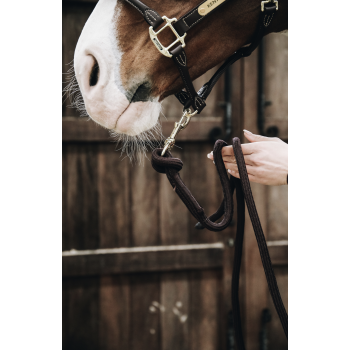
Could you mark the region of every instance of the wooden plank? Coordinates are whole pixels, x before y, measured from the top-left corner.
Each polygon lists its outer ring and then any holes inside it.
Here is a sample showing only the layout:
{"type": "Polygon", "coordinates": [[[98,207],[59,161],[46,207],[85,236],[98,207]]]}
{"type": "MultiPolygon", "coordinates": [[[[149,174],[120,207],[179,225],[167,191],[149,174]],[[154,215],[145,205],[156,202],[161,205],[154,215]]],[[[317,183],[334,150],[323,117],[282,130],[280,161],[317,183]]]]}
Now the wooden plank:
{"type": "MultiPolygon", "coordinates": [[[[159,219],[159,186],[158,186],[160,174],[153,169],[150,161],[146,161],[141,165],[135,165],[130,173],[131,183],[130,181],[131,189],[131,237],[132,246],[151,246],[160,244],[159,219]]],[[[150,159],[151,157],[150,152],[146,155],[150,159]]]]}
{"type": "Polygon", "coordinates": [[[195,271],[191,273],[190,288],[190,305],[188,317],[189,327],[189,331],[190,350],[214,350],[221,349],[223,346],[220,330],[222,326],[221,303],[221,298],[222,276],[221,271],[219,272],[211,270],[205,271],[195,271]]]}
{"type": "Polygon", "coordinates": [[[272,126],[278,127],[279,132],[278,137],[284,140],[288,140],[288,37],[280,34],[273,33],[265,37],[265,63],[265,93],[266,99],[273,103],[265,108],[265,130],[272,126]]]}
{"type": "MultiPolygon", "coordinates": [[[[98,248],[99,241],[98,230],[97,203],[97,162],[95,149],[88,145],[64,145],[63,150],[63,243],[63,249],[93,249],[98,248]]],[[[75,349],[94,349],[99,348],[98,344],[99,330],[98,326],[99,314],[99,277],[90,277],[86,278],[63,279],[63,346],[64,350],[75,349]]]]}
{"type": "MultiPolygon", "coordinates": [[[[190,272],[186,271],[173,271],[166,273],[162,273],[160,277],[160,302],[165,308],[165,312],[161,312],[162,350],[174,350],[176,349],[189,350],[189,324],[188,319],[190,290],[189,279],[190,272]]],[[[185,245],[190,242],[189,227],[190,214],[184,204],[173,190],[165,174],[160,176],[160,227],[161,243],[164,245],[185,245]]],[[[181,149],[175,147],[172,151],[173,156],[181,158],[185,164],[188,164],[188,152],[187,147],[188,143],[179,144],[181,149]]],[[[181,177],[187,184],[191,175],[189,166],[185,166],[181,171],[181,177]]]]}
{"type": "MultiPolygon", "coordinates": [[[[258,247],[252,225],[249,216],[247,208],[246,213],[245,236],[243,248],[243,262],[242,270],[245,283],[245,287],[244,306],[243,310],[244,316],[244,327],[246,348],[252,350],[259,350],[259,334],[261,327],[261,312],[267,305],[268,291],[266,287],[267,283],[262,265],[258,247]]],[[[257,124],[257,50],[249,57],[244,59],[244,128],[254,133],[258,133],[257,124]]],[[[256,206],[264,233],[266,234],[266,186],[254,183],[251,183],[252,190],[256,206]]],[[[242,143],[247,141],[242,139],[242,143]]]]}
{"type": "Polygon", "coordinates": [[[272,264],[276,266],[288,265],[288,241],[284,240],[280,241],[267,241],[267,244],[272,264]]]}
{"type": "Polygon", "coordinates": [[[275,240],[288,240],[288,186],[268,186],[267,191],[267,213],[268,239],[272,241],[275,240]]]}
{"type": "Polygon", "coordinates": [[[142,247],[125,248],[103,249],[84,251],[67,251],[63,252],[63,276],[78,276],[138,272],[161,271],[194,269],[213,268],[217,268],[222,266],[222,255],[223,247],[222,243],[216,243],[214,244],[180,245],[176,246],[164,246],[142,247]]]}
{"type": "Polygon", "coordinates": [[[127,158],[122,161],[120,152],[115,152],[115,146],[110,144],[99,144],[95,146],[98,150],[98,204],[99,226],[100,248],[127,247],[131,245],[130,224],[131,219],[130,192],[130,178],[131,164],[127,158]]]}
{"type": "Polygon", "coordinates": [[[160,316],[161,310],[153,305],[160,305],[160,292],[159,287],[160,283],[159,274],[142,274],[135,274],[130,276],[130,306],[130,322],[131,326],[130,343],[128,350],[138,350],[146,348],[157,350],[161,348],[161,339],[160,316]],[[152,311],[156,308],[155,312],[152,311]]]}
{"type": "Polygon", "coordinates": [[[63,279],[63,311],[62,315],[63,333],[63,350],[70,350],[82,349],[91,350],[99,349],[99,277],[91,276],[87,278],[71,278],[63,279]]]}
{"type": "Polygon", "coordinates": [[[177,349],[186,350],[190,350],[189,337],[189,324],[188,320],[189,314],[190,291],[189,276],[192,272],[182,271],[174,272],[161,274],[161,304],[165,307],[165,312],[161,312],[162,345],[162,350],[173,350],[177,349]]]}
{"type": "Polygon", "coordinates": [[[131,326],[130,303],[130,278],[126,275],[106,275],[100,277],[100,298],[99,305],[100,309],[99,322],[99,345],[98,349],[109,350],[113,350],[117,348],[119,350],[128,350],[130,345],[130,330],[131,326]]]}
{"type": "MultiPolygon", "coordinates": [[[[270,34],[265,39],[266,64],[265,69],[265,91],[266,99],[273,103],[265,109],[265,131],[268,127],[275,126],[279,129],[278,137],[288,142],[288,37],[277,34],[270,34]]],[[[274,269],[281,296],[286,308],[288,307],[288,271],[287,267],[288,261],[288,186],[267,186],[267,222],[268,246],[271,258],[274,265],[274,269]]],[[[288,344],[286,339],[277,314],[274,308],[270,295],[268,301],[270,310],[272,315],[272,319],[268,326],[269,349],[273,350],[282,350],[288,348],[288,344]]]]}
{"type": "MultiPolygon", "coordinates": [[[[93,121],[87,118],[65,117],[62,120],[62,142],[113,142],[114,138],[110,136],[109,131],[98,125],[93,121]]],[[[210,117],[193,117],[189,126],[177,135],[177,141],[205,141],[209,140],[209,132],[215,127],[222,127],[222,118],[210,117]]],[[[174,121],[162,121],[162,130],[165,137],[169,136],[174,127],[174,121]]],[[[182,116],[179,114],[178,119],[182,116]]]]}
{"type": "Polygon", "coordinates": [[[97,183],[97,156],[96,148],[90,145],[64,145],[63,150],[63,191],[63,250],[74,249],[95,249],[99,248],[98,222],[98,206],[97,183]]]}
{"type": "MultiPolygon", "coordinates": [[[[131,196],[131,245],[142,249],[146,246],[156,246],[160,244],[159,219],[159,174],[155,172],[150,163],[146,162],[141,166],[134,166],[130,174],[131,196]]],[[[149,313],[149,307],[152,301],[160,301],[160,286],[159,275],[152,274],[151,276],[138,274],[140,275],[130,277],[131,282],[130,293],[131,304],[130,309],[132,327],[130,337],[131,339],[130,350],[137,350],[142,349],[146,343],[151,349],[160,350],[160,317],[149,313]]],[[[147,260],[139,264],[149,266],[151,260],[147,260]]],[[[147,157],[151,158],[149,152],[147,157]]]]}
{"type": "MultiPolygon", "coordinates": [[[[116,152],[114,145],[101,143],[95,146],[98,150],[98,200],[100,248],[127,247],[131,245],[130,228],[130,223],[131,219],[130,210],[130,163],[127,158],[121,162],[120,152],[116,152]]],[[[124,274],[116,275],[102,275],[100,278],[100,294],[99,305],[100,309],[99,330],[99,349],[110,350],[117,348],[121,350],[128,350],[130,345],[131,324],[130,305],[130,277],[124,274]]]]}

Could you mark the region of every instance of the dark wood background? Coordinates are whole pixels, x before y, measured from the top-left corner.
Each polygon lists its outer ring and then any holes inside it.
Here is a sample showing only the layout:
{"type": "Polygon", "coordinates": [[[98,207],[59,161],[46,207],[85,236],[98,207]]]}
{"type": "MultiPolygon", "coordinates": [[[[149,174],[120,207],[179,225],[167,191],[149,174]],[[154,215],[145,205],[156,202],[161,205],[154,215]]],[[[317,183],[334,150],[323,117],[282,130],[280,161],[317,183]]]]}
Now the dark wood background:
{"type": "MultiPolygon", "coordinates": [[[[194,230],[195,221],[173,191],[166,178],[153,170],[147,159],[142,167],[123,160],[107,132],[90,121],[79,117],[76,111],[67,107],[66,101],[63,110],[63,349],[136,350],[146,348],[154,350],[230,350],[231,325],[228,320],[235,225],[219,233],[194,230]]],[[[223,97],[224,82],[220,80],[208,101],[208,107],[180,135],[179,149],[174,150],[174,155],[181,157],[185,165],[180,174],[207,213],[214,212],[221,199],[221,190],[214,166],[205,156],[214,148],[209,133],[215,127],[223,127],[224,110],[218,105],[223,97]]],[[[241,306],[247,350],[260,350],[261,317],[263,309],[268,307],[273,318],[267,326],[268,350],[287,349],[287,343],[269,295],[251,223],[247,218],[241,281],[241,306]]],[[[252,184],[253,193],[269,247],[282,297],[287,307],[288,302],[287,283],[288,223],[287,218],[288,186],[272,187],[252,184]]],[[[265,128],[277,125],[281,139],[288,140],[287,67],[288,43],[287,37],[274,34],[266,38],[265,94],[272,104],[265,109],[265,128]]],[[[233,135],[243,139],[243,128],[257,133],[257,98],[258,56],[255,52],[251,57],[237,62],[232,70],[233,135]]],[[[82,28],[97,1],[63,1],[63,72],[67,71],[69,62],[73,59],[74,49],[82,28]]],[[[164,135],[168,135],[182,110],[174,97],[164,100],[162,109],[167,119],[161,117],[164,135]]],[[[195,82],[198,87],[203,84],[213,72],[209,72],[195,82]]]]}

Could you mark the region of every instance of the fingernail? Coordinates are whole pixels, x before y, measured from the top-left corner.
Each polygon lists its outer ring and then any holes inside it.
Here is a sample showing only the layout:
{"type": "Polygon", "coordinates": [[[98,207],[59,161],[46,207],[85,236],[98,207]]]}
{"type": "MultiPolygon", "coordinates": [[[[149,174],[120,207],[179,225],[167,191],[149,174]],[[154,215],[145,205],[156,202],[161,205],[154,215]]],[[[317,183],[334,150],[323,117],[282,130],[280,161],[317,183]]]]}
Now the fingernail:
{"type": "Polygon", "coordinates": [[[232,170],[228,169],[228,172],[231,173],[231,171],[232,170]]]}
{"type": "Polygon", "coordinates": [[[245,129],[242,130],[246,133],[253,134],[251,132],[245,129]]]}
{"type": "Polygon", "coordinates": [[[210,154],[211,153],[207,154],[207,158],[211,159],[210,158],[210,154]]]}

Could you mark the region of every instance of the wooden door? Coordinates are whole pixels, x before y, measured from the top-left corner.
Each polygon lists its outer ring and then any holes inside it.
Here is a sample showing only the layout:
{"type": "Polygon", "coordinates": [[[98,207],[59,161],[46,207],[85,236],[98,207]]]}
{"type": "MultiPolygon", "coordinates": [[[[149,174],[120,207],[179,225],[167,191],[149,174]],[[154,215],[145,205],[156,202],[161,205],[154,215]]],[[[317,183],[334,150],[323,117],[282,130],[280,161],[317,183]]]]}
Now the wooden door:
{"type": "MultiPolygon", "coordinates": [[[[107,131],[81,117],[65,103],[63,107],[63,349],[119,349],[205,350],[231,349],[232,331],[228,316],[230,309],[230,287],[235,229],[234,225],[219,233],[194,229],[196,222],[173,191],[165,176],[155,172],[147,160],[141,167],[122,158],[107,131]]],[[[181,157],[185,165],[180,174],[207,213],[212,213],[220,203],[222,194],[214,165],[205,156],[214,148],[210,130],[223,127],[224,110],[219,106],[223,96],[224,85],[222,80],[213,91],[207,107],[200,117],[193,118],[189,127],[179,134],[179,148],[174,148],[173,155],[181,157]]],[[[266,287],[257,286],[257,280],[266,285],[249,220],[247,222],[244,263],[241,287],[243,316],[247,341],[247,349],[259,349],[260,318],[263,307],[270,307],[266,287]]],[[[236,64],[232,71],[233,135],[242,137],[243,126],[255,132],[256,114],[249,107],[256,89],[256,69],[252,68],[256,56],[236,64]]],[[[91,1],[63,1],[63,56],[64,72],[73,57],[75,45],[84,24],[96,3],[91,1]]],[[[274,225],[274,210],[265,207],[276,194],[265,187],[254,186],[253,191],[265,231],[274,225]]],[[[164,136],[170,134],[174,121],[180,118],[181,107],[171,96],[163,102],[163,112],[167,119],[161,117],[164,136]]],[[[278,245],[273,245],[272,260],[278,264],[285,263],[285,254],[278,245]]],[[[268,333],[279,338],[281,333],[274,316],[268,333]]],[[[197,88],[203,84],[212,74],[213,70],[196,81],[197,88]]],[[[286,286],[285,268],[281,268],[282,289],[286,286]]],[[[278,343],[271,341],[271,349],[281,349],[282,340],[278,343]]],[[[274,232],[285,233],[277,230],[285,224],[282,220],[274,232]]],[[[282,240],[274,233],[273,240],[282,240]]]]}

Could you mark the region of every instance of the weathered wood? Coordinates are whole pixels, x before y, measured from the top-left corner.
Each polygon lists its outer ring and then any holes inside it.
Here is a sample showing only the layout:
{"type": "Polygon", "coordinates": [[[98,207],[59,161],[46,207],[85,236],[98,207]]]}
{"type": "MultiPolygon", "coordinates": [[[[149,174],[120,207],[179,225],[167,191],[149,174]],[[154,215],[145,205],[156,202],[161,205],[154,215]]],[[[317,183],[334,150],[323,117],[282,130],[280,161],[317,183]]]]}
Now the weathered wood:
{"type": "MultiPolygon", "coordinates": [[[[243,249],[243,263],[242,270],[245,281],[245,288],[244,305],[244,309],[245,335],[246,348],[252,350],[259,350],[259,334],[261,327],[261,312],[267,305],[268,290],[260,255],[252,225],[249,216],[247,208],[246,213],[245,235],[243,249]]],[[[257,126],[257,53],[256,51],[249,57],[244,59],[244,128],[254,133],[258,133],[257,126]]],[[[252,192],[263,230],[266,236],[266,186],[254,183],[251,183],[252,192]]],[[[246,140],[241,141],[246,143],[246,140]]]]}
{"type": "Polygon", "coordinates": [[[268,239],[272,241],[275,240],[288,240],[288,186],[267,186],[267,213],[268,239]]]}
{"type": "Polygon", "coordinates": [[[118,350],[128,350],[130,342],[131,315],[130,312],[130,278],[126,275],[105,275],[100,277],[99,306],[100,310],[99,315],[99,345],[98,349],[111,350],[118,348],[118,350]]]}
{"type": "MultiPolygon", "coordinates": [[[[154,171],[149,161],[145,161],[143,165],[140,166],[134,165],[131,171],[131,208],[131,228],[132,246],[145,246],[160,245],[159,219],[159,186],[158,186],[160,174],[154,171]]],[[[151,157],[150,153],[147,153],[148,158],[151,157]]]]}
{"type": "Polygon", "coordinates": [[[195,271],[191,273],[190,288],[190,303],[188,320],[189,324],[189,332],[190,350],[215,350],[220,349],[223,345],[221,342],[220,330],[222,326],[222,315],[220,315],[221,293],[221,282],[222,278],[221,271],[195,271]]]}
{"type": "Polygon", "coordinates": [[[95,249],[99,248],[98,222],[98,205],[97,182],[97,155],[96,148],[90,145],[64,145],[63,150],[63,156],[64,160],[63,167],[63,188],[64,192],[63,201],[63,250],[74,249],[95,249]]]}
{"type": "Polygon", "coordinates": [[[131,331],[128,350],[138,350],[146,347],[153,350],[161,350],[161,344],[160,311],[156,308],[156,312],[152,312],[155,303],[159,305],[160,295],[160,278],[159,274],[136,274],[130,276],[130,293],[131,307],[130,311],[131,331]]]}
{"type": "Polygon", "coordinates": [[[275,266],[288,265],[288,241],[282,240],[284,241],[267,241],[267,244],[272,264],[275,266]]]}
{"type": "Polygon", "coordinates": [[[62,315],[63,333],[63,349],[68,350],[74,350],[81,349],[92,350],[99,349],[99,277],[91,276],[87,278],[71,278],[63,279],[63,311],[62,315]]]}
{"type": "MultiPolygon", "coordinates": [[[[188,317],[190,292],[189,277],[190,271],[173,271],[168,273],[162,273],[160,277],[160,303],[164,306],[165,311],[161,313],[162,350],[172,350],[176,349],[189,350],[189,326],[188,317]]],[[[160,227],[161,243],[164,245],[177,245],[190,243],[189,225],[190,215],[186,207],[174,191],[167,178],[166,175],[160,175],[159,179],[160,201],[160,227]]],[[[185,144],[178,144],[182,149],[175,147],[172,151],[173,156],[182,158],[184,164],[188,164],[188,158],[187,143],[185,144]]],[[[185,166],[181,171],[181,176],[184,182],[188,182],[191,175],[189,167],[185,166]]]]}
{"type": "Polygon", "coordinates": [[[98,204],[99,226],[98,228],[100,240],[99,248],[127,247],[131,245],[130,226],[131,218],[130,191],[130,177],[131,165],[128,159],[121,160],[121,153],[115,151],[115,146],[108,144],[98,144],[98,159],[98,204]]]}
{"type": "Polygon", "coordinates": [[[67,251],[63,252],[63,276],[79,276],[122,273],[158,271],[181,270],[191,269],[218,268],[222,266],[223,245],[219,243],[213,244],[184,245],[172,246],[163,246],[143,247],[102,249],[87,251],[67,251]]]}
{"type": "MultiPolygon", "coordinates": [[[[271,34],[265,38],[266,65],[265,68],[265,98],[273,103],[265,109],[265,131],[269,126],[274,126],[278,127],[279,133],[279,137],[288,142],[288,37],[277,34],[271,34]]],[[[288,186],[268,186],[266,195],[267,203],[267,234],[269,242],[269,249],[271,258],[275,266],[274,269],[280,292],[286,308],[288,307],[288,271],[287,267],[288,261],[288,248],[287,244],[288,234],[288,186]]],[[[269,326],[269,348],[272,350],[282,350],[288,348],[288,344],[276,312],[274,309],[271,297],[269,295],[269,308],[272,314],[272,320],[269,326]]]]}
{"type": "Polygon", "coordinates": [[[272,126],[278,127],[279,132],[278,136],[284,140],[288,140],[288,37],[286,36],[274,33],[269,35],[265,39],[265,63],[265,94],[266,100],[271,101],[272,105],[265,107],[265,130],[272,126]]]}
{"type": "MultiPolygon", "coordinates": [[[[111,142],[115,141],[115,138],[111,136],[108,130],[100,126],[93,121],[83,117],[64,117],[62,120],[62,138],[63,142],[111,142]]],[[[215,127],[222,127],[222,118],[210,117],[193,117],[189,126],[178,134],[177,141],[205,141],[209,140],[209,132],[215,127]]],[[[174,127],[174,121],[162,121],[162,132],[165,137],[169,136],[174,127]]],[[[178,120],[181,116],[181,112],[177,116],[178,120]]]]}
{"type": "Polygon", "coordinates": [[[161,276],[161,303],[165,309],[161,314],[162,344],[162,350],[172,350],[177,349],[186,350],[190,350],[189,337],[189,321],[190,293],[189,276],[192,272],[180,271],[176,272],[163,273],[161,276]]]}

